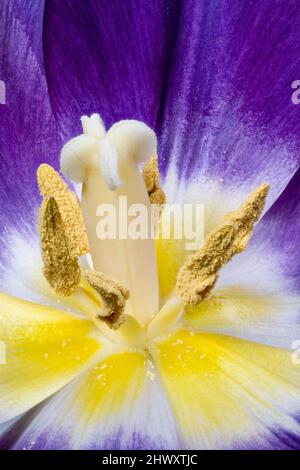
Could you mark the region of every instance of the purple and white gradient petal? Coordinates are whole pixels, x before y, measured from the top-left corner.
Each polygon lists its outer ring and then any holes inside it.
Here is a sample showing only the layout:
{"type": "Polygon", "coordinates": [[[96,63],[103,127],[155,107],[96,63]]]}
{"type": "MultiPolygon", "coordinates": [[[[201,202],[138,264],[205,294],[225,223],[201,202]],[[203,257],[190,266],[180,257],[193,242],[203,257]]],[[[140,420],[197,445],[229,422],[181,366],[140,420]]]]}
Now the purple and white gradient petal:
{"type": "Polygon", "coordinates": [[[57,167],[59,153],[62,142],[58,135],[58,130],[52,112],[44,70],[43,59],[42,26],[44,6],[42,2],[27,2],[27,9],[22,2],[14,0],[10,2],[1,1],[0,28],[1,49],[0,58],[0,79],[4,81],[6,86],[6,103],[0,106],[0,143],[1,149],[0,170],[1,182],[0,193],[1,205],[0,230],[2,234],[11,226],[23,232],[27,231],[36,224],[35,216],[39,198],[35,177],[36,169],[41,162],[46,161],[57,167]]]}
{"type": "MultiPolygon", "coordinates": [[[[199,200],[225,201],[220,215],[238,204],[252,188],[264,181],[271,185],[268,209],[256,231],[248,250],[227,267],[220,277],[220,285],[225,286],[243,280],[247,286],[259,286],[269,293],[286,294],[288,305],[284,305],[284,324],[289,330],[299,325],[299,259],[297,255],[300,223],[299,200],[299,166],[300,158],[299,109],[291,103],[291,83],[298,78],[300,59],[295,43],[300,29],[300,11],[295,2],[220,0],[185,0],[181,2],[129,0],[125,3],[118,0],[104,1],[57,0],[36,2],[13,0],[9,2],[2,0],[0,6],[0,78],[6,86],[6,103],[0,105],[0,189],[1,211],[0,217],[1,261],[0,285],[2,290],[37,301],[41,298],[34,285],[34,276],[29,277],[31,252],[35,258],[39,248],[35,237],[37,209],[40,201],[35,176],[38,165],[44,161],[58,169],[60,150],[64,142],[80,132],[80,115],[99,112],[107,126],[122,118],[141,119],[154,128],[158,136],[160,165],[167,188],[184,199],[189,193],[197,193],[199,200]],[[258,277],[252,275],[259,265],[258,277]]],[[[126,421],[112,424],[106,436],[101,421],[97,424],[84,444],[84,448],[182,448],[181,436],[164,392],[156,383],[134,410],[129,433],[126,421]],[[162,416],[164,437],[156,424],[162,416]],[[147,415],[149,400],[153,400],[150,415],[147,415]],[[94,439],[97,434],[102,435],[101,442],[94,439]],[[164,414],[156,415],[161,406],[164,414]],[[146,421],[149,429],[142,429],[146,421]]],[[[16,423],[0,424],[0,442],[2,447],[23,448],[80,448],[66,401],[72,399],[72,383],[16,423]],[[61,427],[56,431],[56,412],[62,416],[61,427]]],[[[299,448],[299,435],[280,430],[270,430],[264,442],[238,443],[236,447],[255,448],[299,448]]],[[[255,318],[252,339],[256,326],[262,337],[272,333],[272,316],[263,327],[255,318]]],[[[283,339],[289,341],[294,337],[288,336],[283,339]]]]}
{"type": "Polygon", "coordinates": [[[160,153],[171,167],[175,164],[181,178],[201,178],[204,182],[222,179],[222,184],[230,188],[255,186],[265,180],[272,186],[268,204],[279,195],[299,166],[299,149],[300,145],[298,108],[291,103],[291,83],[297,78],[299,59],[295,45],[300,23],[300,15],[296,4],[269,1],[251,3],[237,0],[205,1],[188,0],[183,2],[178,24],[177,39],[171,58],[162,119],[159,126],[160,153]]]}

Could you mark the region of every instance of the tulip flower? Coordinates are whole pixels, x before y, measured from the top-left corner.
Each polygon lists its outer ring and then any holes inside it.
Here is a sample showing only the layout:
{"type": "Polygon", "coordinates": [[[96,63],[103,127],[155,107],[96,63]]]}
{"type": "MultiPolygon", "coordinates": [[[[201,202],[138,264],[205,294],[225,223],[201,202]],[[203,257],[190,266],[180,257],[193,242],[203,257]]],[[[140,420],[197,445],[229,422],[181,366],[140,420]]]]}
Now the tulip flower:
{"type": "Polygon", "coordinates": [[[300,12],[295,3],[270,1],[140,0],[110,0],[23,2],[13,0],[0,4],[0,79],[3,92],[0,102],[0,198],[1,202],[0,225],[0,343],[5,353],[0,365],[0,446],[6,449],[292,449],[300,447],[300,372],[296,348],[300,341],[299,256],[300,207],[299,202],[300,109],[291,101],[292,83],[299,78],[299,55],[296,45],[300,24],[300,12]],[[118,198],[125,195],[130,205],[138,203],[149,209],[151,205],[199,203],[204,205],[205,241],[196,251],[185,250],[185,239],[159,237],[146,239],[101,239],[97,236],[98,204],[110,204],[118,211],[118,198]]]}

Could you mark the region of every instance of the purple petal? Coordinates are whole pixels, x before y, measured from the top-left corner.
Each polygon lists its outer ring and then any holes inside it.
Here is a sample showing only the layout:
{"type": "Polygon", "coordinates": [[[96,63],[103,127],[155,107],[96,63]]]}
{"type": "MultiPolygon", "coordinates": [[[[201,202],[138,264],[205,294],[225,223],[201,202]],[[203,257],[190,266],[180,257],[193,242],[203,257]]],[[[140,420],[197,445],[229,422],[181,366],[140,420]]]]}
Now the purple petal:
{"type": "Polygon", "coordinates": [[[96,112],[100,113],[107,125],[111,125],[115,121],[126,118],[145,120],[148,124],[153,125],[158,112],[162,96],[164,79],[170,48],[170,40],[176,26],[175,17],[176,4],[165,0],[157,0],[146,2],[140,0],[114,1],[92,1],[84,2],[77,0],[70,2],[63,0],[54,0],[46,4],[44,27],[44,46],[47,77],[53,109],[65,138],[72,137],[80,132],[80,116],[96,112]]]}
{"type": "Polygon", "coordinates": [[[182,9],[176,43],[173,52],[164,105],[164,113],[160,128],[161,138],[160,153],[166,160],[166,164],[175,159],[180,176],[196,176],[197,170],[206,181],[222,179],[227,186],[255,185],[265,180],[271,184],[271,200],[276,199],[298,167],[300,151],[299,118],[299,108],[291,103],[291,83],[299,77],[300,58],[296,45],[300,26],[300,11],[296,2],[276,2],[269,0],[262,2],[252,2],[237,0],[204,1],[186,0],[182,5],[182,9]]]}
{"type": "Polygon", "coordinates": [[[299,292],[300,286],[300,259],[298,255],[300,239],[300,170],[298,170],[285,190],[277,200],[258,225],[256,233],[253,239],[252,246],[256,253],[261,252],[264,257],[265,263],[271,262],[275,257],[278,266],[285,278],[290,280],[293,287],[299,292]]]}
{"type": "Polygon", "coordinates": [[[1,149],[0,170],[1,184],[0,188],[1,210],[1,230],[5,229],[7,223],[17,227],[33,220],[33,210],[37,203],[38,190],[35,177],[36,168],[42,161],[57,162],[59,149],[59,141],[56,127],[48,99],[47,85],[45,80],[43,66],[42,41],[43,2],[29,2],[25,8],[23,1],[2,2],[0,21],[0,79],[5,83],[6,93],[6,99],[4,104],[0,104],[0,143],[1,149]]]}
{"type": "Polygon", "coordinates": [[[237,443],[234,450],[300,450],[300,437],[294,433],[278,428],[280,429],[273,429],[270,435],[265,438],[263,444],[258,440],[253,439],[252,441],[245,443],[237,443]]]}

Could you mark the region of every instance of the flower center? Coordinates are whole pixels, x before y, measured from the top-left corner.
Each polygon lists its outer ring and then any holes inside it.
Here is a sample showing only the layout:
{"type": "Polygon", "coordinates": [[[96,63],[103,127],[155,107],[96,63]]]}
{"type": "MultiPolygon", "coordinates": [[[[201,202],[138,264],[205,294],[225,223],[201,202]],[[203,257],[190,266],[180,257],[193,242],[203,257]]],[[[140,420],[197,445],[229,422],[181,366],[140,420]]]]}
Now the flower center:
{"type": "Polygon", "coordinates": [[[104,322],[102,317],[99,316],[99,298],[96,291],[90,287],[87,281],[83,279],[75,291],[73,295],[74,304],[88,317],[93,321],[104,336],[111,342],[121,346],[143,350],[148,350],[148,345],[154,339],[170,332],[175,326],[184,311],[185,303],[178,295],[174,295],[168,300],[147,325],[143,325],[132,316],[125,316],[125,321],[116,329],[111,327],[110,321],[104,322]]]}
{"type": "Polygon", "coordinates": [[[75,183],[82,183],[81,204],[53,168],[45,164],[39,167],[37,177],[43,199],[40,214],[40,235],[45,277],[56,292],[64,296],[70,296],[105,335],[112,341],[132,347],[146,348],[149,341],[171,330],[181,316],[186,304],[197,305],[207,296],[217,281],[219,271],[232,257],[245,249],[263,208],[269,188],[267,184],[263,184],[252,193],[238,210],[226,216],[222,226],[209,235],[201,249],[189,257],[178,272],[176,288],[161,309],[159,305],[159,291],[152,213],[152,203],[160,210],[165,201],[165,196],[160,186],[156,149],[156,138],[154,132],[143,123],[131,120],[117,122],[106,132],[99,115],[94,115],[82,118],[83,134],[69,141],[63,148],[61,154],[61,169],[65,176],[75,183]],[[120,198],[126,199],[126,207],[134,208],[142,206],[147,217],[148,236],[130,236],[129,231],[122,232],[121,228],[127,225],[127,211],[119,204],[120,198]],[[99,235],[99,216],[104,213],[102,209],[112,211],[119,226],[113,237],[109,231],[106,236],[99,235]],[[91,253],[92,265],[90,270],[80,268],[79,255],[91,253]]]}

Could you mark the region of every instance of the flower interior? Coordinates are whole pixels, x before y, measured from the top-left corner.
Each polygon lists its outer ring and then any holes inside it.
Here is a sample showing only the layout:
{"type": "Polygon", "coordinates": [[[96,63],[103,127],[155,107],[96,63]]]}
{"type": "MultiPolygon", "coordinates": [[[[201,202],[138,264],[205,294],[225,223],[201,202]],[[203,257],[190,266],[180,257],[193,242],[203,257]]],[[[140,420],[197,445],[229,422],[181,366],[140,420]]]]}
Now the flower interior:
{"type": "Polygon", "coordinates": [[[97,235],[98,209],[99,205],[108,204],[114,207],[120,224],[123,216],[118,203],[120,196],[126,196],[128,206],[141,203],[151,214],[151,204],[159,205],[161,212],[166,201],[166,197],[160,185],[158,165],[156,136],[152,130],[142,122],[131,120],[119,121],[107,131],[98,113],[90,117],[82,116],[83,134],[70,140],[63,148],[61,154],[61,170],[65,177],[73,183],[82,183],[81,203],[54,169],[45,163],[40,166],[37,173],[38,183],[43,199],[40,211],[39,226],[44,275],[51,287],[60,295],[77,299],[86,314],[109,340],[133,348],[151,349],[151,341],[174,330],[186,307],[200,304],[209,294],[217,281],[219,270],[237,254],[245,249],[252,233],[253,227],[262,212],[269,188],[268,184],[263,184],[252,192],[239,209],[227,215],[219,228],[209,235],[197,252],[188,256],[178,273],[176,286],[163,303],[159,291],[155,241],[152,237],[134,239],[126,237],[100,239],[97,235]],[[91,264],[88,269],[82,267],[81,257],[90,252],[91,264]]]}

